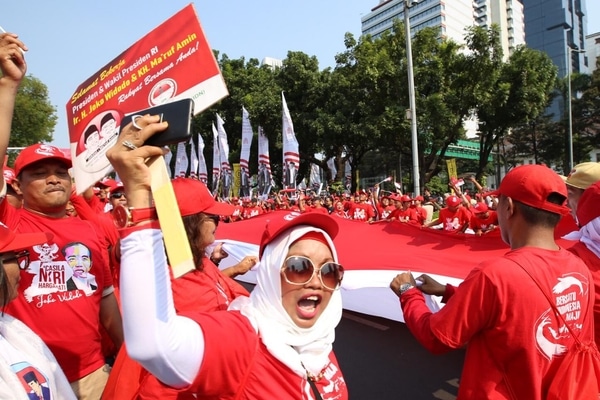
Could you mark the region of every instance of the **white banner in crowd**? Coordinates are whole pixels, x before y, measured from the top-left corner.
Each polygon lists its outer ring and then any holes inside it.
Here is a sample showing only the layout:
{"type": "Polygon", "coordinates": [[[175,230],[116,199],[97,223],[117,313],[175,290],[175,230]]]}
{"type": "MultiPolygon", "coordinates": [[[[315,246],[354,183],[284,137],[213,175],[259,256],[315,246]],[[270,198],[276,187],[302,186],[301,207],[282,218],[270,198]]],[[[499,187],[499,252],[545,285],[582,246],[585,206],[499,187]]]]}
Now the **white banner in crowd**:
{"type": "Polygon", "coordinates": [[[295,134],[293,124],[283,92],[282,93],[282,130],[283,152],[283,186],[287,189],[296,189],[296,178],[300,159],[299,158],[299,146],[295,134]]]}

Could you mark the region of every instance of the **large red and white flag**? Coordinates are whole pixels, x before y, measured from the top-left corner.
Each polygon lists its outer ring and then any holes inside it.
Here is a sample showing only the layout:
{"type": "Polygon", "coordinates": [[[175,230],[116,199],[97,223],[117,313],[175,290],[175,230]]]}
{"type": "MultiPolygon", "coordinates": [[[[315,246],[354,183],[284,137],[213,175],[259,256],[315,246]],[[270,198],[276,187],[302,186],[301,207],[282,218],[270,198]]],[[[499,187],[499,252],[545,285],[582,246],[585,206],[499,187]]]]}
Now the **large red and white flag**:
{"type": "Polygon", "coordinates": [[[249,114],[243,106],[242,111],[243,112],[242,119],[242,143],[240,155],[240,197],[246,197],[250,196],[250,186],[249,161],[253,136],[253,133],[249,115],[249,114]]]}
{"type": "Polygon", "coordinates": [[[176,160],[175,171],[175,177],[185,177],[189,165],[184,142],[179,142],[177,146],[176,160]]]}
{"type": "Polygon", "coordinates": [[[198,179],[207,185],[208,180],[206,160],[204,156],[204,150],[205,146],[204,141],[201,135],[198,135],[198,160],[199,164],[198,169],[198,179]]]}
{"type": "Polygon", "coordinates": [[[258,191],[260,198],[266,198],[269,193],[272,186],[272,178],[270,162],[269,146],[269,142],[267,137],[264,133],[263,129],[260,125],[258,128],[258,175],[257,179],[258,191]]]}
{"type": "Polygon", "coordinates": [[[224,122],[220,115],[216,113],[217,124],[217,128],[219,143],[221,167],[221,180],[222,184],[221,197],[226,198],[231,197],[232,177],[232,170],[229,161],[229,148],[227,134],[224,128],[224,122]]]}
{"type": "Polygon", "coordinates": [[[218,190],[221,171],[220,150],[218,132],[213,122],[212,126],[213,138],[213,158],[212,181],[212,192],[214,196],[218,190]]]}
{"type": "Polygon", "coordinates": [[[295,134],[293,124],[283,92],[282,93],[282,106],[283,110],[282,115],[282,130],[283,152],[283,185],[285,189],[296,189],[296,178],[300,159],[299,158],[299,146],[295,134]]]}

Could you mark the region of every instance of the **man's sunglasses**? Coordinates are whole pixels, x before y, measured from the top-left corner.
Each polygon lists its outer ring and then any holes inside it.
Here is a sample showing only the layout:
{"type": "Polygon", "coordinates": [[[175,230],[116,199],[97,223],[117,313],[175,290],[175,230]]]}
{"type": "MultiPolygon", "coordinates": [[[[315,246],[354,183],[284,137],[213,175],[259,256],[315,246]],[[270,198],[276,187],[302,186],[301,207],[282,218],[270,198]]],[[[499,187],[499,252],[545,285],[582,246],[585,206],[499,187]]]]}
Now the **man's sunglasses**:
{"type": "Polygon", "coordinates": [[[111,194],[111,198],[115,199],[119,199],[126,196],[125,195],[123,192],[119,192],[111,194]]]}
{"type": "MultiPolygon", "coordinates": [[[[295,285],[304,285],[311,281],[317,271],[313,262],[309,258],[302,256],[290,256],[284,262],[281,271],[287,283],[295,285]]],[[[330,290],[336,290],[341,283],[344,273],[344,269],[340,264],[333,262],[325,262],[318,270],[318,275],[321,282],[324,287],[330,290]]]]}
{"type": "Polygon", "coordinates": [[[18,265],[21,270],[27,270],[29,263],[29,250],[24,250],[19,252],[14,253],[14,252],[2,254],[0,255],[0,259],[3,263],[7,262],[16,261],[18,265]]]}

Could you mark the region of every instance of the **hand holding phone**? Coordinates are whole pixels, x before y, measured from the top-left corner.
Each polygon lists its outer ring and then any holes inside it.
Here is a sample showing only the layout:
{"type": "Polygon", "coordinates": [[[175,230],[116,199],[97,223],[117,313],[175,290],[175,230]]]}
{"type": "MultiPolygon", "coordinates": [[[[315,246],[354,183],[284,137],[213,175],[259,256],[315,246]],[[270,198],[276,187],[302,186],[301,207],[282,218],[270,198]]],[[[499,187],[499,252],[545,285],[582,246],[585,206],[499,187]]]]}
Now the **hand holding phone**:
{"type": "Polygon", "coordinates": [[[191,123],[193,116],[194,104],[192,99],[184,99],[163,104],[126,115],[121,122],[121,129],[132,121],[135,123],[136,119],[147,114],[160,116],[160,122],[167,121],[169,124],[167,129],[150,137],[144,144],[161,147],[172,144],[188,140],[191,136],[191,123]]]}

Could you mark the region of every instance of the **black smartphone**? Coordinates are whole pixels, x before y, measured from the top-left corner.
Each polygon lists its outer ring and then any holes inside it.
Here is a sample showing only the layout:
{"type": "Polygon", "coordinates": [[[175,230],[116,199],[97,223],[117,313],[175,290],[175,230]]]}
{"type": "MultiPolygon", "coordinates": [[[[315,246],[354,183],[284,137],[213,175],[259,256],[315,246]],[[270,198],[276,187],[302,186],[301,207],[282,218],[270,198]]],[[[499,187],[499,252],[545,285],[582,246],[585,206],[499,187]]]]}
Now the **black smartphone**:
{"type": "Polygon", "coordinates": [[[170,124],[165,131],[158,133],[148,139],[144,144],[161,147],[172,144],[188,140],[191,136],[191,125],[194,109],[194,103],[192,99],[184,99],[163,104],[126,115],[121,122],[121,129],[132,121],[132,119],[148,114],[161,116],[161,121],[166,121],[170,124]]]}

